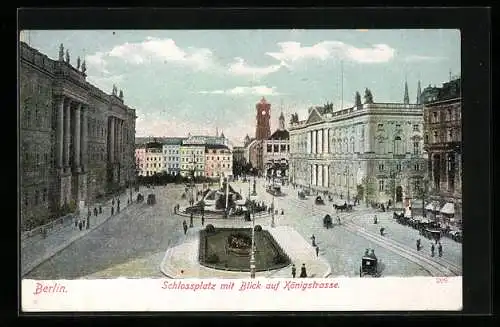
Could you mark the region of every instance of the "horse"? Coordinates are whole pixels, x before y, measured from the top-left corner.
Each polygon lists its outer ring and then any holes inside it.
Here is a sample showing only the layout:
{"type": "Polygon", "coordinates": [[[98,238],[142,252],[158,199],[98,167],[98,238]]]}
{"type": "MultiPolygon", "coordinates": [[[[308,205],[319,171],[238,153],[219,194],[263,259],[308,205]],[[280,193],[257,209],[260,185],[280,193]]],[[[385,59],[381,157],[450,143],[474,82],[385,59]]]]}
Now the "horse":
{"type": "MultiPolygon", "coordinates": [[[[342,211],[347,211],[349,206],[345,204],[341,205],[337,205],[335,204],[332,206],[336,209],[337,213],[339,211],[344,212],[342,211]]],[[[352,210],[352,205],[351,208],[352,210]]]]}

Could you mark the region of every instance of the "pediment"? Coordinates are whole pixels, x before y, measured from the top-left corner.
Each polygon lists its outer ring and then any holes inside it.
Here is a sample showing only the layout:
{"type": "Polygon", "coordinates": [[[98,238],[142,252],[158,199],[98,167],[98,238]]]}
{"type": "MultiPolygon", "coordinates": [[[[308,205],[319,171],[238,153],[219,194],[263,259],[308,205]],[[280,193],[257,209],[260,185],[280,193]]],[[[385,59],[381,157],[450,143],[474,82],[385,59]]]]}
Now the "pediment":
{"type": "Polygon", "coordinates": [[[320,122],[323,122],[324,120],[321,116],[317,111],[315,108],[313,109],[312,109],[307,120],[306,124],[312,124],[320,122]]]}

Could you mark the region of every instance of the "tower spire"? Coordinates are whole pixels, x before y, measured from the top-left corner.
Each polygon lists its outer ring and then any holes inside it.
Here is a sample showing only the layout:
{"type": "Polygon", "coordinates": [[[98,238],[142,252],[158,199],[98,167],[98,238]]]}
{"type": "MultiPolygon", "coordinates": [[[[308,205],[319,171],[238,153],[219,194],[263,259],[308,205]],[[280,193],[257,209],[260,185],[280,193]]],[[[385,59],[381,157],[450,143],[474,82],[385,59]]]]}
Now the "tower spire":
{"type": "Polygon", "coordinates": [[[421,83],[419,79],[417,89],[417,97],[416,102],[417,104],[421,104],[421,83]]]}
{"type": "Polygon", "coordinates": [[[216,127],[216,137],[220,136],[219,135],[218,131],[218,127],[216,127]]]}
{"type": "Polygon", "coordinates": [[[405,78],[405,83],[404,100],[404,104],[409,104],[409,99],[408,86],[406,76],[405,78]]]}

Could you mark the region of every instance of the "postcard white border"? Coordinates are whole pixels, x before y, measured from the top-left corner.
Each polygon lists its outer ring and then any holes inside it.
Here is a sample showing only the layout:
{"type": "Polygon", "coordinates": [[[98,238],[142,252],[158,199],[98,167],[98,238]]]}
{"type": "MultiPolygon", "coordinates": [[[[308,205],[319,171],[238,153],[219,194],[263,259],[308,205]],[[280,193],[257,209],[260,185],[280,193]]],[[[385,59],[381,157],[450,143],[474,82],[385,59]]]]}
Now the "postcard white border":
{"type": "Polygon", "coordinates": [[[387,277],[383,278],[273,279],[128,279],[72,280],[34,280],[24,279],[21,284],[22,312],[39,312],[60,311],[64,312],[83,311],[140,311],[331,311],[457,311],[462,309],[462,277],[404,277],[400,278],[387,277]],[[262,288],[242,291],[240,286],[246,282],[260,283],[262,288]],[[230,285],[230,281],[235,283],[232,289],[221,289],[222,284],[230,285]],[[298,283],[296,288],[285,288],[291,282],[298,283]],[[265,288],[269,285],[278,285],[277,290],[265,288]],[[182,285],[189,289],[177,289],[182,285]]]}

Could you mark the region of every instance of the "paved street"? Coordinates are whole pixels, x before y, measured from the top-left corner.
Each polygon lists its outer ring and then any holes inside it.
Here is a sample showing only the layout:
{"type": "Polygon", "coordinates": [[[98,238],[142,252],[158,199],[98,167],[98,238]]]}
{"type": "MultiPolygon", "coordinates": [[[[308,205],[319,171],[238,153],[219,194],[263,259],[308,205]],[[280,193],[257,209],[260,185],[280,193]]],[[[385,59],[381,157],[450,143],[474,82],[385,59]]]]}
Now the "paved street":
{"type": "MultiPolygon", "coordinates": [[[[165,187],[157,187],[153,190],[157,195],[157,205],[151,206],[144,204],[135,205],[110,219],[28,274],[27,278],[52,278],[57,279],[68,278],[159,277],[163,276],[159,268],[167,248],[182,243],[185,238],[182,232],[182,221],[189,218],[173,215],[172,208],[177,203],[184,204],[180,197],[182,189],[170,185],[165,187]]],[[[415,241],[419,233],[410,227],[398,225],[391,217],[392,213],[377,213],[381,225],[372,225],[374,211],[360,206],[351,214],[341,214],[343,225],[326,230],[321,223],[326,212],[332,213],[331,206],[328,202],[325,206],[314,206],[314,196],[302,201],[297,198],[297,191],[287,187],[283,190],[289,193],[286,197],[275,197],[275,208],[284,209],[284,215],[276,216],[276,225],[294,227],[307,241],[314,234],[322,256],[328,261],[332,268],[332,276],[359,276],[359,269],[361,258],[366,248],[374,248],[383,269],[382,276],[428,276],[430,272],[426,265],[443,260],[460,266],[461,258],[461,245],[447,239],[443,240],[444,253],[443,258],[430,258],[427,241],[422,239],[424,247],[420,254],[429,262],[425,264],[421,261],[410,260],[414,254],[415,241]],[[392,244],[386,244],[370,235],[376,235],[380,226],[385,226],[387,233],[386,239],[392,244]],[[396,245],[402,249],[396,251],[396,245]],[[407,254],[399,254],[404,250],[407,254]]],[[[265,181],[260,179],[257,186],[258,199],[270,204],[273,197],[264,190],[265,181]]],[[[234,188],[243,192],[244,197],[248,191],[248,184],[234,182],[234,188]]],[[[257,223],[264,225],[270,224],[270,217],[258,218],[257,223]]],[[[214,225],[222,224],[220,220],[213,220],[214,225]]]]}

